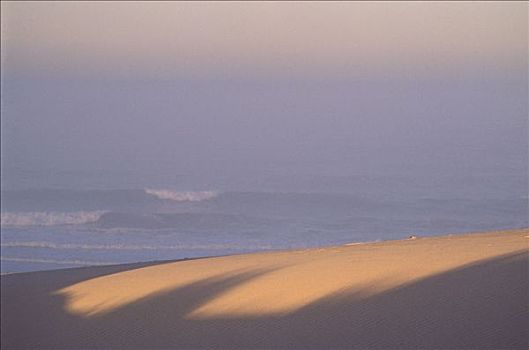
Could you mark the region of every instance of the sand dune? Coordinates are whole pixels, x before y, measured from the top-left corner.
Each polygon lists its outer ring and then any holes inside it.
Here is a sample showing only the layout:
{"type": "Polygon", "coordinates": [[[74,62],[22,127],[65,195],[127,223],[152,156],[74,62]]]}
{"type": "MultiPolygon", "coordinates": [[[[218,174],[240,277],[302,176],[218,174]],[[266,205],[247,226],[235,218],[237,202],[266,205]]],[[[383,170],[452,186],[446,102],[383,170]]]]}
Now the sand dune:
{"type": "Polygon", "coordinates": [[[75,349],[80,348],[259,348],[436,349],[526,349],[528,345],[528,275],[529,229],[349,245],[314,249],[263,253],[159,263],[83,268],[2,276],[2,349],[59,348],[75,349]]]}

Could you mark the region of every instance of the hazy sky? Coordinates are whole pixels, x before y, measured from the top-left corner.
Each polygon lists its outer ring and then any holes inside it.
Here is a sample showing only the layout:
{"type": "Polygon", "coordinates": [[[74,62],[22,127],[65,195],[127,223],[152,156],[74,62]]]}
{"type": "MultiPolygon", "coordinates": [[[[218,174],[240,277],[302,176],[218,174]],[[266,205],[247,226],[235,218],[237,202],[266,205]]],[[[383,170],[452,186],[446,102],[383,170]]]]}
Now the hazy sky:
{"type": "Polygon", "coordinates": [[[42,174],[95,168],[99,179],[112,172],[220,175],[252,170],[307,173],[326,171],[341,175],[367,170],[373,171],[419,169],[430,174],[513,169],[519,175],[527,171],[527,108],[528,4],[524,2],[407,2],[188,2],[2,2],[2,139],[3,185],[14,183],[23,178],[27,186],[41,186],[42,174]]]}
{"type": "Polygon", "coordinates": [[[456,70],[463,66],[469,69],[482,64],[488,68],[508,67],[519,69],[526,64],[527,48],[527,2],[438,2],[228,2],[39,2],[2,2],[2,52],[9,67],[59,71],[100,71],[128,74],[188,74],[241,73],[268,74],[292,72],[304,75],[334,74],[339,75],[384,69],[393,70],[427,68],[456,70]]]}

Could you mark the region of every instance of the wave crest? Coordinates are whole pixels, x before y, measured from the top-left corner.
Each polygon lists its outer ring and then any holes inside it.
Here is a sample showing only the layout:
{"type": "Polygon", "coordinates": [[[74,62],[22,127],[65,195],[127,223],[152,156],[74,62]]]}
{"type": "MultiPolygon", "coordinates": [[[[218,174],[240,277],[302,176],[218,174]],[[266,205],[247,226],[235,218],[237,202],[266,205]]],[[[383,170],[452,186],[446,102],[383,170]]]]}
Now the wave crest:
{"type": "Polygon", "coordinates": [[[171,201],[184,202],[189,201],[194,202],[198,202],[211,199],[217,196],[219,192],[213,191],[191,191],[179,192],[167,190],[145,189],[145,192],[150,195],[152,195],[160,199],[173,200],[171,201]]]}
{"type": "Polygon", "coordinates": [[[5,212],[1,214],[0,224],[3,226],[44,226],[67,225],[85,224],[95,222],[106,212],[102,211],[78,211],[76,212],[5,212]]]}

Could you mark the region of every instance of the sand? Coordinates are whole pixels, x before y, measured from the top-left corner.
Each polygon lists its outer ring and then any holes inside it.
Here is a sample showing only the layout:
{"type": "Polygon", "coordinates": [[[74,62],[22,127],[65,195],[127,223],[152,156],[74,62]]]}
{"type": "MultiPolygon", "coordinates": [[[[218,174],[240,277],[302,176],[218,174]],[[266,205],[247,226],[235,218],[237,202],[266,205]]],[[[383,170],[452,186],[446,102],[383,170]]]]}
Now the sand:
{"type": "Polygon", "coordinates": [[[1,349],[61,348],[72,349],[220,348],[225,349],[276,348],[417,349],[526,349],[528,345],[528,291],[529,229],[409,239],[300,250],[261,253],[180,261],[83,268],[7,275],[1,276],[1,349]]]}

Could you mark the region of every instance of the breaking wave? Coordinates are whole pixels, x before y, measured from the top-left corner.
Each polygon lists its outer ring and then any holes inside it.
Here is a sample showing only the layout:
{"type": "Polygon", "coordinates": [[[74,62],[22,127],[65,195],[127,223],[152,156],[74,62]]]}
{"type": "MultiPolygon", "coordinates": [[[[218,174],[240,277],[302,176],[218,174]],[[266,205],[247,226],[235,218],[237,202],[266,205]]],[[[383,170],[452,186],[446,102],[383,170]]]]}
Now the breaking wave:
{"type": "Polygon", "coordinates": [[[2,227],[22,227],[76,225],[88,225],[92,229],[116,229],[120,228],[156,230],[163,229],[181,229],[190,230],[197,229],[202,230],[207,229],[214,230],[238,227],[256,227],[271,223],[265,218],[228,214],[206,213],[148,213],[126,212],[98,211],[52,212],[7,212],[1,213],[1,219],[0,223],[2,227]]]}
{"type": "Polygon", "coordinates": [[[217,196],[219,192],[213,191],[191,191],[179,192],[167,190],[145,189],[146,193],[154,196],[160,199],[170,200],[180,202],[190,201],[193,202],[199,202],[205,200],[211,199],[217,196]]]}
{"type": "Polygon", "coordinates": [[[95,222],[106,212],[103,211],[79,211],[75,212],[5,212],[1,214],[0,224],[3,226],[43,226],[66,225],[70,225],[83,224],[95,222]]]}

